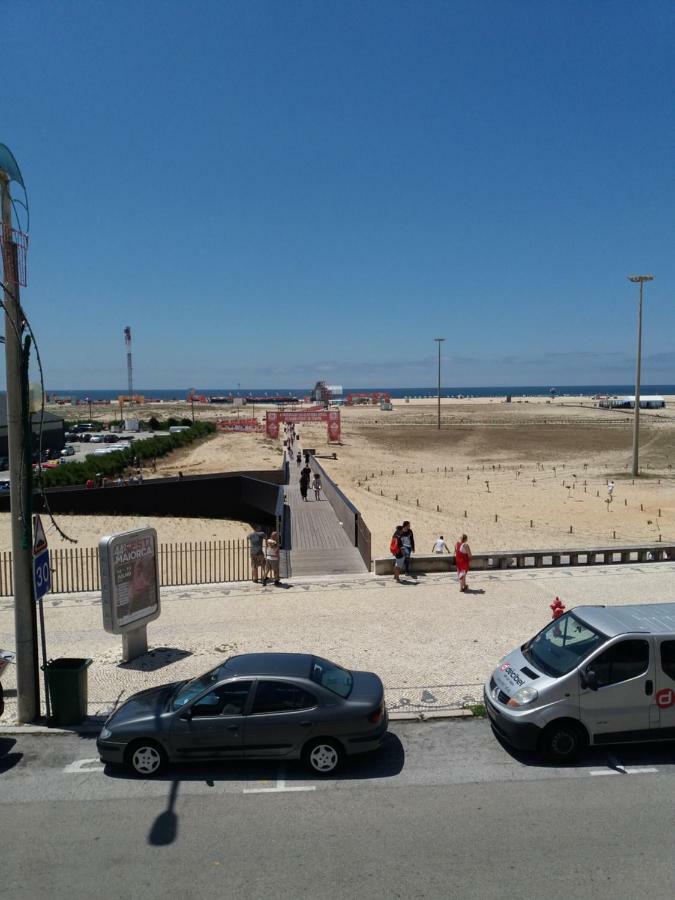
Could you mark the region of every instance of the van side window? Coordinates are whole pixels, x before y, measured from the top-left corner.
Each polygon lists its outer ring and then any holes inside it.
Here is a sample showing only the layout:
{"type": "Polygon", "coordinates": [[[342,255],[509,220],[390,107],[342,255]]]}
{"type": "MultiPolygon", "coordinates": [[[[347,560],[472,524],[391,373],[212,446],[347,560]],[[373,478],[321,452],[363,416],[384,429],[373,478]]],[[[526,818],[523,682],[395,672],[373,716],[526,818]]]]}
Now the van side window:
{"type": "Polygon", "coordinates": [[[664,673],[675,682],[675,641],[670,640],[668,641],[663,641],[660,648],[661,658],[661,666],[664,673]]]}
{"type": "Polygon", "coordinates": [[[600,687],[622,682],[645,673],[649,664],[649,642],[641,639],[629,639],[616,644],[598,657],[588,666],[596,672],[598,683],[600,687]]]}

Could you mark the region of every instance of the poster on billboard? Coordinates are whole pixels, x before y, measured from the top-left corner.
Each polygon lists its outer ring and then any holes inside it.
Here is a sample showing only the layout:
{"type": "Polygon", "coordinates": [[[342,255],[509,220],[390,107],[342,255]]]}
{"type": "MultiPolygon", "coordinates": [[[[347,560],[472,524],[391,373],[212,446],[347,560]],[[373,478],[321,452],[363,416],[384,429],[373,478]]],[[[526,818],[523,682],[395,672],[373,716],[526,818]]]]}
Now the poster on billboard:
{"type": "Polygon", "coordinates": [[[120,634],[142,627],[160,615],[160,602],[157,535],[154,528],[144,528],[102,537],[99,543],[99,553],[101,577],[103,620],[104,629],[109,633],[120,634]]]}

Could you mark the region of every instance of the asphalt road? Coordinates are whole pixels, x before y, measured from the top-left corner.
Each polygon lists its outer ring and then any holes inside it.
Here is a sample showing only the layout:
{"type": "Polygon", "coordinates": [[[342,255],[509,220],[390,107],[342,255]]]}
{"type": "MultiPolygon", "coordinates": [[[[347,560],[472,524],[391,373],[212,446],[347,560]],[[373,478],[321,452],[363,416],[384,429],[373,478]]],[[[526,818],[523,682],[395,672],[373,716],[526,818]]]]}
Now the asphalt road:
{"type": "Polygon", "coordinates": [[[381,753],[349,763],[338,777],[319,781],[308,776],[299,764],[255,763],[175,767],[159,780],[142,780],[104,769],[97,761],[93,739],[74,736],[0,736],[0,895],[10,898],[240,897],[245,898],[506,898],[670,898],[675,895],[672,802],[675,750],[665,745],[588,753],[578,766],[560,769],[541,764],[535,756],[510,754],[497,742],[485,721],[395,723],[381,753]]]}

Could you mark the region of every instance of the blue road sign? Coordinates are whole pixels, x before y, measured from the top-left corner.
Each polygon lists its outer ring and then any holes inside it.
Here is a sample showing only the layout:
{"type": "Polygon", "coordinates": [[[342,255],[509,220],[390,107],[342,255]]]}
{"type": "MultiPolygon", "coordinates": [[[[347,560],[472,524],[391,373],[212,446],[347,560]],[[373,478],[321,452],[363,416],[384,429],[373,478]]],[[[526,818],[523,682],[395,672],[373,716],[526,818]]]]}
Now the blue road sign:
{"type": "Polygon", "coordinates": [[[37,556],[33,560],[33,570],[36,599],[40,599],[51,589],[51,576],[49,550],[45,549],[37,556]]]}

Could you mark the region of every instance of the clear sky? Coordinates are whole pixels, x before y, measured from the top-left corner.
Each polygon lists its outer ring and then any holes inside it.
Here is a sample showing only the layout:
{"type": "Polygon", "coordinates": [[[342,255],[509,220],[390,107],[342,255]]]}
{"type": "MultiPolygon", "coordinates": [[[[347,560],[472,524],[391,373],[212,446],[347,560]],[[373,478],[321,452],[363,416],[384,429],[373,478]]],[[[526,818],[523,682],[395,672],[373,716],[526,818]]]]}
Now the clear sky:
{"type": "Polygon", "coordinates": [[[144,0],[1,1],[4,76],[0,140],[10,146],[22,168],[31,203],[29,285],[22,296],[42,348],[48,389],[125,387],[124,325],[132,326],[137,387],[309,387],[319,378],[347,385],[424,386],[436,384],[434,336],[444,336],[444,385],[631,383],[634,375],[637,288],[624,278],[633,271],[656,274],[646,291],[643,382],[675,383],[674,149],[675,9],[670,0],[269,0],[144,0]]]}

